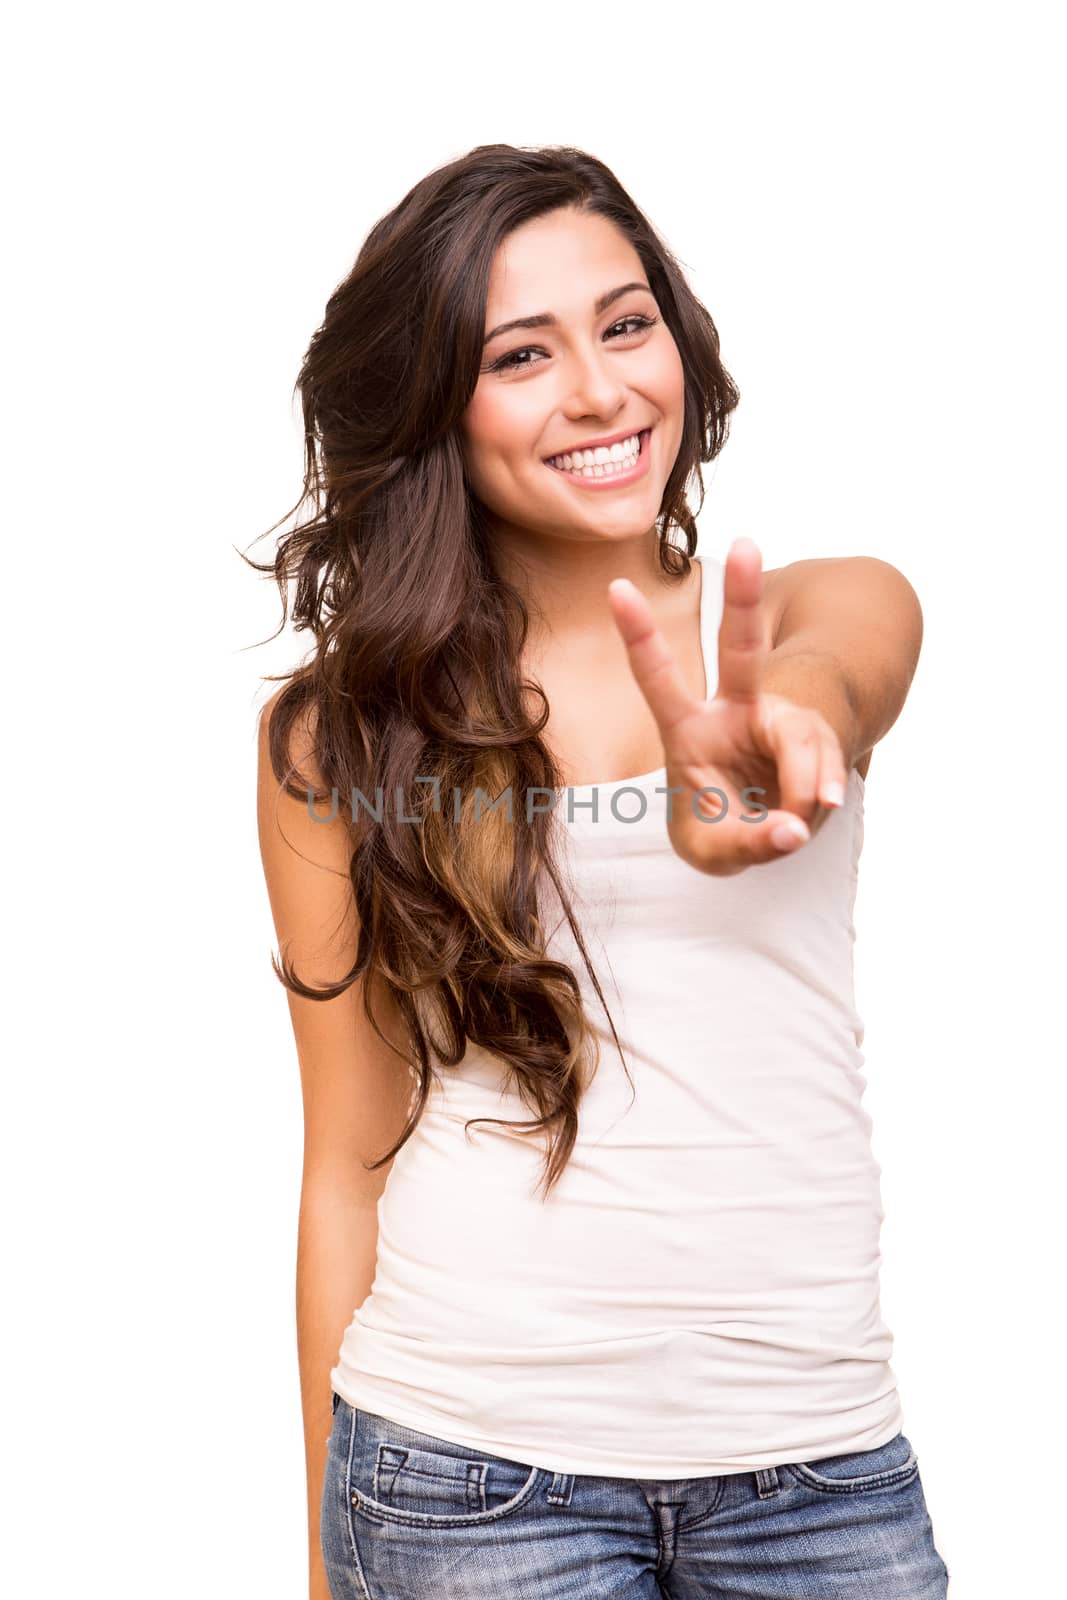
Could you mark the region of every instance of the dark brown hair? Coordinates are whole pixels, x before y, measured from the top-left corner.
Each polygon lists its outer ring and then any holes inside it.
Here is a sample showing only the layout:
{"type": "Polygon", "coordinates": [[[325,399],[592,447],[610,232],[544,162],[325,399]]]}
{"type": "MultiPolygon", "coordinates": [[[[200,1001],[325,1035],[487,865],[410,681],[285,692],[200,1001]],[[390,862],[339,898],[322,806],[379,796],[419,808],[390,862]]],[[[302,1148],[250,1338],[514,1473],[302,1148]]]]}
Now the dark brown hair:
{"type": "Polygon", "coordinates": [[[490,270],[499,245],[517,225],[568,206],[612,221],[635,249],[682,360],[685,393],[683,438],[657,516],[660,567],[666,576],[684,577],[696,548],[696,525],[685,494],[701,468],[721,450],[739,394],[720,360],[718,331],[669,250],[605,164],[578,149],[482,145],[426,175],[368,234],[351,271],[332,293],[298,375],[305,434],[305,491],[285,520],[307,506],[309,514],[279,541],[274,562],[250,565],[277,578],[286,626],[289,582],[294,579],[293,626],[311,630],[316,645],[309,661],[290,675],[270,718],[270,760],[289,793],[315,801],[401,795],[414,826],[387,803],[351,822],[351,881],[361,929],[356,964],[335,983],[318,989],[302,983],[284,954],[274,968],[286,988],[311,999],[332,999],[364,975],[385,981],[407,1025],[418,1089],[413,1113],[400,1139],[370,1170],[386,1163],[411,1136],[427,1101],[435,1065],[456,1066],[470,1043],[503,1057],[535,1122],[474,1118],[551,1136],[540,1185],[546,1197],[569,1161],[578,1129],[577,1107],[599,1057],[573,970],[547,957],[540,874],[552,882],[601,1004],[605,1004],[553,853],[549,814],[474,812],[476,790],[488,804],[504,793],[561,788],[560,773],[540,735],[549,715],[544,692],[518,675],[529,615],[519,592],[493,569],[489,517],[466,481],[458,430],[480,375],[490,270]],[[309,731],[325,791],[302,778],[290,758],[290,732],[298,717],[309,731]],[[539,697],[543,710],[532,720],[524,708],[524,693],[539,697]],[[433,774],[440,782],[438,809],[430,784],[415,781],[433,774]],[[670,541],[675,526],[684,534],[684,551],[670,541]]]}

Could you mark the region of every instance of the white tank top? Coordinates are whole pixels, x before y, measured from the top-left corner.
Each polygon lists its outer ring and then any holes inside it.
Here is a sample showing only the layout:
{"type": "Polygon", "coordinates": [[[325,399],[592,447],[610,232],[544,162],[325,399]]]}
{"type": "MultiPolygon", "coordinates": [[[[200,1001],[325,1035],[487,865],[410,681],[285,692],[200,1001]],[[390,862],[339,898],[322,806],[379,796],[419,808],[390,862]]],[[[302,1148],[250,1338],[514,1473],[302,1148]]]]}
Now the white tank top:
{"type": "MultiPolygon", "coordinates": [[[[633,1090],[566,921],[554,928],[548,954],[571,964],[600,1044],[600,1065],[579,1106],[579,1140],[548,1201],[532,1194],[541,1173],[543,1141],[466,1119],[481,1116],[530,1121],[535,1115],[509,1084],[501,1057],[471,1046],[458,1068],[441,1068],[416,1131],[397,1155],[379,1204],[378,1260],[372,1290],[348,1326],[330,1381],[348,1403],[436,1436],[553,1472],[667,1479],[730,1473],[877,1447],[903,1428],[890,1333],[879,1312],[880,1173],[863,1104],[863,1024],[854,1006],[852,917],[863,834],[863,779],[852,768],[843,804],[797,852],[723,880],[699,873],[675,856],[666,833],[665,771],[562,791],[555,819],[576,915],[627,1057],[633,1090]]],[[[708,696],[716,692],[723,563],[703,557],[700,614],[708,696]]],[[[553,929],[559,901],[546,882],[544,924],[553,929]]]]}

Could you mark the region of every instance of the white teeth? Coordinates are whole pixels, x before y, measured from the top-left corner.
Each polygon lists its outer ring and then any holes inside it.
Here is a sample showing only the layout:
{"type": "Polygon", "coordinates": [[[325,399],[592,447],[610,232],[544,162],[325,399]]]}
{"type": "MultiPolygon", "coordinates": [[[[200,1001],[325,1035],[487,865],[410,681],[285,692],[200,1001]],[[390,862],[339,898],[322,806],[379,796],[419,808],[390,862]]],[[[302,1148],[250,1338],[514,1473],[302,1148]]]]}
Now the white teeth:
{"type": "Polygon", "coordinates": [[[640,452],[640,435],[634,435],[629,440],[621,441],[610,447],[600,447],[549,458],[549,464],[560,470],[588,477],[600,477],[624,470],[635,464],[640,452]]]}

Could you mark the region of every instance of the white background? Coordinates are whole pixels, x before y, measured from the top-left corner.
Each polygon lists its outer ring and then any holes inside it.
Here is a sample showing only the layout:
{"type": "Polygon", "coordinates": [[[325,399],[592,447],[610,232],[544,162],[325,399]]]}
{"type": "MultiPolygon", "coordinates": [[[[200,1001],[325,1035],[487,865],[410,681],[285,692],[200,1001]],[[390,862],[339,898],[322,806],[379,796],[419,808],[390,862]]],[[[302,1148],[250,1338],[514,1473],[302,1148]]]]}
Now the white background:
{"type": "Polygon", "coordinates": [[[1062,1214],[1062,707],[1064,323],[1062,56],[1053,43],[1051,6],[805,4],[363,7],[301,4],[24,7],[5,65],[5,620],[8,991],[2,1163],[7,1301],[2,1377],[6,1471],[0,1581],[10,1595],[297,1597],[305,1594],[306,1534],[293,1286],[302,1133],[298,1076],[253,823],[256,709],[270,692],[261,675],[295,666],[309,641],[280,636],[277,589],[239,559],[297,500],[303,461],[292,387],[306,343],[371,224],[428,170],[481,142],[574,143],[607,161],[675,250],[716,321],[743,399],[700,517],[700,548],[722,558],[735,536],[754,536],[768,568],[813,555],[877,554],[909,576],[925,608],[925,648],[907,707],[871,761],[857,923],[857,988],[884,1203],[883,1292],[901,1395],[954,1600],[1052,1593],[1063,1561],[1056,1516],[1063,1455],[1062,1214]]]}

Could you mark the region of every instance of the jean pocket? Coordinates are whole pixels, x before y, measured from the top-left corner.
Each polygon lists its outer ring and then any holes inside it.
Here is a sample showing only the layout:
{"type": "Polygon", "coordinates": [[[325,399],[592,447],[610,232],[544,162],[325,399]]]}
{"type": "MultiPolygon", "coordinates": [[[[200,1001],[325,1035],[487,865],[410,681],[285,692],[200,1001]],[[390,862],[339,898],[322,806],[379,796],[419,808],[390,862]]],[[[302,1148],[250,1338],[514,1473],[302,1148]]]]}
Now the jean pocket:
{"type": "Polygon", "coordinates": [[[910,1442],[902,1432],[898,1432],[894,1437],[872,1450],[846,1453],[814,1459],[803,1463],[789,1463],[788,1468],[799,1482],[826,1493],[851,1493],[898,1486],[912,1481],[918,1474],[918,1460],[910,1442]]]}
{"type": "Polygon", "coordinates": [[[471,1526],[507,1518],[531,1501],[544,1475],[542,1470],[425,1434],[369,1413],[354,1411],[347,1501],[354,1513],[372,1521],[441,1528],[471,1526]]]}

